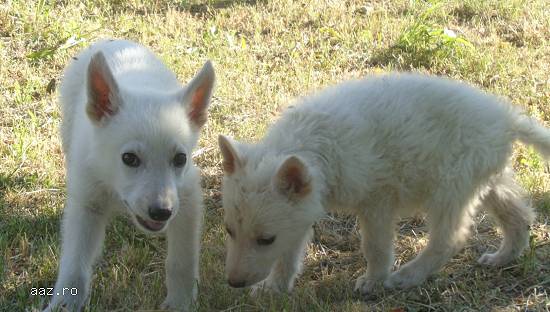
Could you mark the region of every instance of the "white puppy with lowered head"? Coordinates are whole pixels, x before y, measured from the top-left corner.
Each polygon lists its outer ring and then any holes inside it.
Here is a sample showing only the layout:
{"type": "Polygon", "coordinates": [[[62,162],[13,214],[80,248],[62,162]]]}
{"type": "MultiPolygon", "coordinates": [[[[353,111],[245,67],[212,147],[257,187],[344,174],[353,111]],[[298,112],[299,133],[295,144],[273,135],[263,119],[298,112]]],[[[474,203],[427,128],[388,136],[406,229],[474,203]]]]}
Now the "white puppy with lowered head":
{"type": "Polygon", "coordinates": [[[191,155],[198,139],[200,128],[205,124],[215,76],[212,64],[208,61],[190,83],[183,87],[172,72],[148,49],[134,42],[122,40],[109,40],[96,43],[79,54],[65,71],[60,91],[63,118],[61,129],[66,163],[68,196],[62,222],[62,252],[58,278],[53,292],[54,296],[46,311],[52,311],[63,305],[70,310],[81,310],[86,303],[90,290],[93,263],[101,253],[106,227],[114,212],[125,211],[141,231],[152,234],[167,232],[166,284],[167,296],[161,307],[186,311],[192,304],[197,294],[199,246],[202,221],[202,195],[198,171],[192,162],[191,155]]]}
{"type": "Polygon", "coordinates": [[[223,184],[223,200],[225,225],[228,233],[226,267],[228,282],[233,287],[257,286],[278,291],[289,291],[301,266],[304,250],[311,236],[312,224],[332,210],[357,216],[360,226],[363,252],[367,262],[366,273],[357,279],[355,289],[363,294],[373,292],[376,285],[381,284],[390,288],[404,288],[420,284],[432,273],[441,268],[461,247],[467,238],[472,216],[477,207],[482,207],[492,214],[501,228],[504,236],[498,251],[481,256],[479,263],[490,265],[502,265],[518,257],[528,243],[529,225],[534,221],[534,213],[506,165],[511,155],[513,142],[517,140],[534,145],[543,155],[550,155],[550,132],[508,104],[465,84],[441,78],[414,74],[389,74],[343,83],[306,98],[283,114],[261,141],[255,144],[238,143],[224,136],[219,137],[225,174],[223,184]],[[398,217],[410,215],[416,212],[426,212],[429,229],[429,243],[417,257],[392,273],[394,224],[398,217]]]}

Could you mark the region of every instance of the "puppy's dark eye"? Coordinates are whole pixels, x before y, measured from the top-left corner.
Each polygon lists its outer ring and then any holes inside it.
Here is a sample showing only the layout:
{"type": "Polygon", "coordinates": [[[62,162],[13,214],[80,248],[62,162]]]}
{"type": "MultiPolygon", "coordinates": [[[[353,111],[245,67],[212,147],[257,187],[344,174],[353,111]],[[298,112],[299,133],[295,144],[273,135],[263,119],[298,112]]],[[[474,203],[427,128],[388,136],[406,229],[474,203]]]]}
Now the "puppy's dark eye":
{"type": "Polygon", "coordinates": [[[186,163],[187,158],[185,153],[178,153],[174,156],[173,161],[173,165],[178,168],[179,168],[183,167],[186,163]]]}
{"type": "Polygon", "coordinates": [[[122,156],[122,160],[125,165],[134,168],[139,166],[140,164],[140,160],[138,156],[136,154],[132,153],[123,153],[122,156]]]}
{"type": "Polygon", "coordinates": [[[232,239],[234,236],[233,232],[229,229],[230,228],[226,226],[226,230],[228,234],[232,239]]]}
{"type": "Polygon", "coordinates": [[[258,238],[256,241],[258,245],[264,246],[271,245],[275,240],[276,236],[270,236],[272,237],[262,238],[258,238]]]}

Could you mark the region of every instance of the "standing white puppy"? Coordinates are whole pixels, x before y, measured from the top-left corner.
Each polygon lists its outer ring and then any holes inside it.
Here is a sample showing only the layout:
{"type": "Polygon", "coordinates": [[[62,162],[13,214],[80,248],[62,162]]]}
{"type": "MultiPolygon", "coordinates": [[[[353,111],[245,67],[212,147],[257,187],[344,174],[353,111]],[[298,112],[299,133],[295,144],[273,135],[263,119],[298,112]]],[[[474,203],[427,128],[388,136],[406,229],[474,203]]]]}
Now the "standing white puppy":
{"type": "Polygon", "coordinates": [[[225,174],[223,186],[223,203],[228,234],[226,269],[229,284],[234,287],[243,287],[262,282],[261,286],[278,291],[289,291],[300,268],[306,245],[310,239],[312,224],[324,216],[327,211],[338,211],[356,215],[360,224],[363,250],[367,263],[367,272],[356,281],[356,289],[364,294],[371,292],[376,284],[401,288],[417,285],[443,266],[461,247],[466,240],[473,213],[478,206],[484,207],[496,218],[504,237],[500,247],[496,252],[483,255],[478,262],[490,265],[502,265],[516,258],[528,243],[529,227],[534,218],[533,209],[522,198],[522,192],[506,167],[515,139],[533,145],[545,155],[550,155],[550,132],[506,103],[464,84],[440,78],[411,74],[391,74],[341,84],[307,98],[293,108],[289,108],[261,142],[254,145],[236,143],[221,135],[219,139],[225,174]],[[392,274],[394,223],[397,218],[418,211],[427,213],[430,237],[428,245],[417,257],[392,274]]]}
{"type": "Polygon", "coordinates": [[[60,92],[63,116],[62,130],[63,148],[66,158],[68,196],[62,223],[62,253],[59,273],[51,303],[46,310],[50,311],[62,305],[78,311],[85,305],[89,292],[93,263],[101,253],[107,224],[114,211],[125,211],[139,228],[147,233],[167,232],[166,288],[167,296],[162,307],[187,311],[197,294],[199,246],[202,217],[202,199],[198,172],[192,163],[191,154],[197,142],[199,131],[207,119],[207,110],[215,78],[213,66],[208,62],[188,85],[182,86],[171,71],[145,47],[130,41],[114,40],[96,43],[77,56],[65,72],[60,92]]]}

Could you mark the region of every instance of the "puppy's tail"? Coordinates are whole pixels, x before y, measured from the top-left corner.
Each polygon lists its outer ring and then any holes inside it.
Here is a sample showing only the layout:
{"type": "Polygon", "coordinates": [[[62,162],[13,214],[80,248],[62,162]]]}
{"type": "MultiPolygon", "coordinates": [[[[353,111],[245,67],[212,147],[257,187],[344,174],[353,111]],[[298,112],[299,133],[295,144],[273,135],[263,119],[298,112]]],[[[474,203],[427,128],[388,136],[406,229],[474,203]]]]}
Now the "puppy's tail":
{"type": "Polygon", "coordinates": [[[550,130],[541,125],[538,121],[526,115],[523,112],[514,110],[512,113],[513,117],[513,130],[517,136],[518,139],[524,143],[534,146],[535,149],[544,156],[549,157],[550,155],[550,130]]]}

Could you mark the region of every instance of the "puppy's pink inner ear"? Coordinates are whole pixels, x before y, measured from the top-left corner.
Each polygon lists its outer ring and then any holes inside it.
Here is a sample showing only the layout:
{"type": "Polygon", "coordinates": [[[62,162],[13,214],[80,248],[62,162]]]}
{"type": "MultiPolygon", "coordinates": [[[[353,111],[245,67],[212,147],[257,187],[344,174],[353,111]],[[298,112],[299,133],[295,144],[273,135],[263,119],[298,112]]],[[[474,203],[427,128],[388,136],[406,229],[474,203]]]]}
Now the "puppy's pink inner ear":
{"type": "Polygon", "coordinates": [[[100,125],[100,121],[106,117],[112,116],[117,113],[119,103],[117,99],[118,93],[118,88],[113,76],[109,68],[105,57],[102,52],[97,52],[91,59],[88,68],[88,80],[87,84],[88,100],[86,107],[86,111],[91,121],[100,125]]]}
{"type": "Polygon", "coordinates": [[[200,128],[207,122],[207,110],[214,84],[215,79],[215,75],[213,67],[210,61],[207,61],[199,72],[191,81],[187,86],[183,94],[183,101],[187,107],[187,114],[190,121],[196,128],[200,128]]]}
{"type": "Polygon", "coordinates": [[[310,179],[307,175],[306,169],[302,163],[298,160],[294,158],[291,158],[284,163],[278,174],[279,186],[280,190],[289,195],[294,196],[301,198],[307,195],[311,192],[311,184],[310,179]]]}
{"type": "Polygon", "coordinates": [[[208,94],[209,90],[206,86],[200,86],[194,93],[191,99],[190,108],[188,115],[189,119],[198,127],[202,127],[206,123],[207,119],[207,112],[206,107],[208,104],[209,98],[208,94]]]}
{"type": "Polygon", "coordinates": [[[223,169],[225,174],[229,175],[233,174],[236,170],[238,166],[239,160],[234,150],[231,146],[228,140],[225,137],[221,136],[219,138],[219,144],[221,152],[223,157],[222,162],[223,169]]]}
{"type": "Polygon", "coordinates": [[[234,173],[236,168],[235,163],[233,156],[228,157],[227,159],[225,156],[222,162],[222,165],[225,173],[229,174],[233,174],[234,173]]]}
{"type": "Polygon", "coordinates": [[[91,86],[93,93],[93,100],[94,112],[98,121],[99,120],[106,115],[113,115],[114,111],[111,105],[110,98],[109,98],[111,90],[109,86],[102,75],[98,70],[92,70],[91,75],[91,86]]]}

